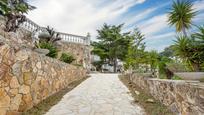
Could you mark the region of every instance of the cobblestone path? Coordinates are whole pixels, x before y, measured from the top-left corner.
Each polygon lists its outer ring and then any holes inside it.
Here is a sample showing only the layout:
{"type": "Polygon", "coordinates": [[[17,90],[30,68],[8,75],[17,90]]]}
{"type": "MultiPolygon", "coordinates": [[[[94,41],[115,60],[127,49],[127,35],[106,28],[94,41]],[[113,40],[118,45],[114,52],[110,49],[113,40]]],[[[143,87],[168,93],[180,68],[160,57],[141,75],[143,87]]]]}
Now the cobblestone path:
{"type": "Polygon", "coordinates": [[[139,106],[135,104],[133,104],[133,99],[130,94],[128,88],[127,89],[119,79],[117,74],[92,74],[90,78],[89,78],[71,91],[65,95],[59,103],[51,108],[46,114],[47,115],[142,115],[144,114],[143,109],[139,106]]]}

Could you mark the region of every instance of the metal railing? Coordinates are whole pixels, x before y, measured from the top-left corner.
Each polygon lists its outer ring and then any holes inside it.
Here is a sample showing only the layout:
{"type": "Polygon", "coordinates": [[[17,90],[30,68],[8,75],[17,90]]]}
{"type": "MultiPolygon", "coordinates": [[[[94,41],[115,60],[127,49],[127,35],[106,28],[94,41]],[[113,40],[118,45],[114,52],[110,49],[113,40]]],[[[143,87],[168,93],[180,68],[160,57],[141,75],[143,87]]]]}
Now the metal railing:
{"type": "MultiPolygon", "coordinates": [[[[85,45],[90,45],[90,38],[88,35],[87,37],[85,36],[74,35],[60,32],[56,32],[59,33],[60,38],[62,38],[62,41],[66,42],[77,43],[85,45]]],[[[21,23],[21,27],[22,27],[27,30],[31,32],[33,32],[37,30],[41,32],[46,31],[45,27],[42,27],[37,24],[31,20],[27,18],[27,19],[22,25],[21,23]]]]}

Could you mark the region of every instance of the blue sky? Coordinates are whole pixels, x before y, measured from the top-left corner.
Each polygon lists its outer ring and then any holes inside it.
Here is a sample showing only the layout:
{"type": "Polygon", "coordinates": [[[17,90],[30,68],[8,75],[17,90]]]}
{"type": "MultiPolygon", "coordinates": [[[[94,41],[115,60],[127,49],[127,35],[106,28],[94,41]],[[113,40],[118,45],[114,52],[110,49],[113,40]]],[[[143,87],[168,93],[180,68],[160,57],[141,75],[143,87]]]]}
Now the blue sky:
{"type": "MultiPolygon", "coordinates": [[[[29,12],[28,17],[37,23],[43,26],[50,25],[58,31],[74,34],[81,35],[85,35],[90,32],[92,36],[92,40],[96,40],[97,33],[96,30],[101,28],[104,23],[113,24],[118,24],[125,23],[123,30],[124,32],[133,30],[136,27],[140,29],[143,34],[145,34],[146,39],[145,40],[147,46],[147,50],[153,50],[162,51],[166,47],[172,44],[176,34],[174,27],[170,27],[167,22],[168,17],[167,13],[171,7],[173,0],[59,0],[42,0],[29,1],[38,8],[33,11],[29,12]]],[[[193,19],[193,23],[199,25],[204,25],[204,0],[192,0],[194,4],[194,10],[198,11],[197,16],[193,19]]],[[[188,31],[193,31],[196,29],[194,28],[188,31]]]]}

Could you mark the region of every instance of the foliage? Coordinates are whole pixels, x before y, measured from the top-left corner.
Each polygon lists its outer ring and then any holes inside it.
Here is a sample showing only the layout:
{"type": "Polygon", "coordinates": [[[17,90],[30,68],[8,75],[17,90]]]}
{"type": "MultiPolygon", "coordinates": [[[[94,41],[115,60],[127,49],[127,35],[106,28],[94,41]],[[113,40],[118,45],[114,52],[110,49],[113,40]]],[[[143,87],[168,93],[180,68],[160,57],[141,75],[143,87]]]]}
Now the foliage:
{"type": "Polygon", "coordinates": [[[61,40],[60,35],[59,37],[59,33],[55,32],[54,29],[48,26],[47,25],[46,31],[48,34],[48,35],[45,33],[41,33],[38,37],[40,38],[40,42],[47,42],[53,44],[54,46],[56,42],[61,40]]]}
{"type": "Polygon", "coordinates": [[[160,53],[161,56],[165,56],[170,58],[174,57],[174,52],[172,46],[168,46],[170,47],[167,47],[164,49],[165,50],[160,53]]]}
{"type": "Polygon", "coordinates": [[[60,56],[60,60],[66,63],[70,63],[68,64],[72,63],[75,59],[71,54],[67,53],[62,53],[61,58],[60,56]]]}
{"type": "Polygon", "coordinates": [[[111,25],[104,24],[102,28],[99,30],[97,30],[98,34],[97,39],[99,40],[98,44],[97,42],[93,42],[92,45],[94,48],[93,53],[99,56],[103,62],[107,62],[110,64],[114,65],[114,72],[116,72],[117,61],[118,59],[123,60],[124,60],[127,53],[128,45],[130,41],[130,36],[129,38],[128,33],[121,33],[121,30],[123,26],[123,24],[117,25],[119,26],[111,25]]]}
{"type": "Polygon", "coordinates": [[[199,50],[204,50],[202,48],[204,48],[204,26],[199,26],[198,28],[198,32],[197,32],[193,34],[192,33],[192,38],[195,40],[196,44],[197,46],[198,44],[198,47],[202,49],[199,50]]]}
{"type": "Polygon", "coordinates": [[[37,47],[43,49],[48,49],[49,51],[49,53],[45,56],[53,57],[51,58],[56,58],[58,54],[58,50],[57,49],[53,44],[45,42],[40,42],[42,43],[39,43],[37,47]]]}
{"type": "Polygon", "coordinates": [[[35,7],[30,5],[24,0],[1,0],[0,3],[0,11],[1,15],[5,16],[7,18],[6,27],[5,31],[10,32],[10,31],[14,31],[15,32],[17,28],[18,28],[21,23],[23,23],[26,19],[26,17],[22,14],[26,13],[30,10],[31,10],[35,9],[35,7]]]}
{"type": "Polygon", "coordinates": [[[155,51],[152,51],[148,53],[148,62],[150,65],[151,71],[154,75],[155,74],[158,63],[159,54],[155,51]]]}
{"type": "Polygon", "coordinates": [[[97,71],[99,71],[103,69],[101,68],[104,63],[103,61],[95,61],[97,62],[93,62],[93,66],[95,66],[97,71]]]}
{"type": "Polygon", "coordinates": [[[189,29],[191,27],[192,23],[192,18],[195,17],[196,13],[193,8],[193,5],[191,1],[189,0],[176,0],[178,1],[174,1],[172,7],[171,11],[169,13],[169,17],[168,21],[170,25],[175,25],[176,29],[177,32],[181,32],[182,30],[183,34],[183,35],[187,36],[186,29],[189,29]]]}
{"type": "Polygon", "coordinates": [[[172,63],[172,59],[169,58],[164,56],[159,56],[158,60],[158,64],[159,74],[161,76],[165,76],[165,78],[171,79],[173,77],[173,73],[167,66],[168,63],[172,63]]]}
{"type": "Polygon", "coordinates": [[[104,44],[100,41],[98,42],[92,42],[91,45],[94,46],[94,50],[93,48],[92,53],[98,55],[103,62],[107,57],[108,59],[108,51],[104,44]]]}
{"type": "Polygon", "coordinates": [[[138,69],[140,64],[144,64],[146,62],[147,52],[144,51],[145,47],[145,43],[142,41],[145,39],[143,34],[136,28],[130,35],[130,40],[131,40],[128,46],[128,50],[125,62],[125,69],[130,69],[130,68],[134,69],[138,69]]]}
{"type": "Polygon", "coordinates": [[[21,14],[26,13],[30,10],[32,10],[36,8],[36,7],[30,5],[24,0],[1,0],[0,3],[0,10],[2,14],[3,15],[5,16],[9,14],[21,14]]]}
{"type": "Polygon", "coordinates": [[[8,0],[1,0],[0,3],[0,14],[3,15],[8,13],[10,9],[9,10],[8,4],[8,0]]]}
{"type": "Polygon", "coordinates": [[[192,37],[178,36],[176,42],[175,40],[175,44],[173,46],[174,52],[175,50],[175,55],[180,57],[185,62],[186,62],[191,69],[191,70],[196,71],[202,71],[202,67],[201,66],[204,62],[204,48],[202,42],[203,41],[197,40],[199,39],[195,36],[199,34],[197,33],[195,34],[193,34],[193,39],[192,37]]]}

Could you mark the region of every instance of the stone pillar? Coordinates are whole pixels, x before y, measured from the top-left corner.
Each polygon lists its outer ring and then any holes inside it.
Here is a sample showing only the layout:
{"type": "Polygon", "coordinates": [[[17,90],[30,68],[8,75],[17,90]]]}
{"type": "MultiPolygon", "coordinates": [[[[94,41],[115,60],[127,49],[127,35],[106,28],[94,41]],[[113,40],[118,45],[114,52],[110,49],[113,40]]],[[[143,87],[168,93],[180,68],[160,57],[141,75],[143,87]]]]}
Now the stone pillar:
{"type": "Polygon", "coordinates": [[[85,59],[86,67],[87,71],[90,71],[91,67],[91,52],[90,41],[90,37],[91,39],[90,33],[88,33],[86,39],[85,52],[85,59]]]}
{"type": "Polygon", "coordinates": [[[88,45],[89,47],[90,43],[90,39],[91,37],[90,33],[88,33],[86,39],[86,45],[88,45]]]}

